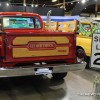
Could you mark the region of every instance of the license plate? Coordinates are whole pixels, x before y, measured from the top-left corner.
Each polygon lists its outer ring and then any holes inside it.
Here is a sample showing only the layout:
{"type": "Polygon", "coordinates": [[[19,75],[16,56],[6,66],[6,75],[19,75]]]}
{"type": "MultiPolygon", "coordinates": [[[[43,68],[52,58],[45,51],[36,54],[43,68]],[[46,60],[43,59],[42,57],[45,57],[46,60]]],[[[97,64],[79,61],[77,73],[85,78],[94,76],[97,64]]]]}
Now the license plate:
{"type": "Polygon", "coordinates": [[[53,71],[48,68],[40,68],[35,71],[35,75],[45,75],[53,73],[51,72],[53,71]]]}

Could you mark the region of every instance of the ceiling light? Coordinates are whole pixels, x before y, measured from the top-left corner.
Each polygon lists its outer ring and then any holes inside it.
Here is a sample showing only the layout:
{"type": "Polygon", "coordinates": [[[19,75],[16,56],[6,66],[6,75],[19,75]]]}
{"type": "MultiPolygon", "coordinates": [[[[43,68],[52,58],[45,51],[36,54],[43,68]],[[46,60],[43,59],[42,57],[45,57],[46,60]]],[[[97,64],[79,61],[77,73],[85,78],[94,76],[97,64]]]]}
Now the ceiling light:
{"type": "Polygon", "coordinates": [[[83,5],[86,1],[87,0],[82,0],[83,5]]]}
{"type": "Polygon", "coordinates": [[[56,2],[58,0],[52,0],[52,2],[56,2]]]}
{"type": "Polygon", "coordinates": [[[5,5],[9,6],[9,3],[8,3],[5,5]]]}
{"type": "Polygon", "coordinates": [[[33,3],[31,6],[32,7],[34,7],[33,3]]]}
{"type": "Polygon", "coordinates": [[[25,2],[24,5],[25,6],[26,6],[25,2]]]}
{"type": "Polygon", "coordinates": [[[66,10],[66,8],[63,9],[66,10]]]}
{"type": "Polygon", "coordinates": [[[65,8],[62,6],[60,6],[60,8],[65,8]]]}
{"type": "Polygon", "coordinates": [[[73,4],[73,3],[74,2],[70,3],[73,4]]]}
{"type": "Polygon", "coordinates": [[[80,3],[79,1],[78,3],[80,3]]]}
{"type": "Polygon", "coordinates": [[[85,9],[87,9],[86,7],[85,9]]]}
{"type": "Polygon", "coordinates": [[[36,7],[38,7],[37,3],[35,6],[36,7]]]}
{"type": "Polygon", "coordinates": [[[0,5],[1,7],[1,2],[0,5]]]}

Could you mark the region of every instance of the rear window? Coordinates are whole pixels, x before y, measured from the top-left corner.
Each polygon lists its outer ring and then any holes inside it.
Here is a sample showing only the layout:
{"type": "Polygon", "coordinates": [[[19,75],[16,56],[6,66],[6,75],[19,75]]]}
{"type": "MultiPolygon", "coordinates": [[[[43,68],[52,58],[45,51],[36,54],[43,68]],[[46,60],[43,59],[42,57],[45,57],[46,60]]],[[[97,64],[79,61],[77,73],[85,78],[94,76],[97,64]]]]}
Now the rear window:
{"type": "Polygon", "coordinates": [[[41,24],[39,19],[34,17],[3,17],[3,27],[6,28],[15,28],[13,29],[20,28],[20,29],[23,28],[41,28],[41,24]]]}

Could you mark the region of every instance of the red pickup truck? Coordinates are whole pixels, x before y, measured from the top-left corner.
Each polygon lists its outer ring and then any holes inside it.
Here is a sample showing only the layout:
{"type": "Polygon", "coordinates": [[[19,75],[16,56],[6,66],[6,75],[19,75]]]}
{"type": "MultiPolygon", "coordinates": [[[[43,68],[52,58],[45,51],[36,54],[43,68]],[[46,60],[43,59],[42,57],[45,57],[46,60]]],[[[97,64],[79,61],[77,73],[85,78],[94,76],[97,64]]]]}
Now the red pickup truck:
{"type": "Polygon", "coordinates": [[[0,77],[5,77],[20,76],[37,75],[41,75],[52,74],[53,77],[59,79],[64,78],[67,74],[68,71],[81,70],[82,70],[85,68],[86,64],[85,62],[80,63],[76,63],[76,37],[74,32],[69,32],[71,33],[65,32],[52,32],[43,30],[43,22],[41,18],[38,14],[31,13],[17,12],[0,12],[0,77]]]}

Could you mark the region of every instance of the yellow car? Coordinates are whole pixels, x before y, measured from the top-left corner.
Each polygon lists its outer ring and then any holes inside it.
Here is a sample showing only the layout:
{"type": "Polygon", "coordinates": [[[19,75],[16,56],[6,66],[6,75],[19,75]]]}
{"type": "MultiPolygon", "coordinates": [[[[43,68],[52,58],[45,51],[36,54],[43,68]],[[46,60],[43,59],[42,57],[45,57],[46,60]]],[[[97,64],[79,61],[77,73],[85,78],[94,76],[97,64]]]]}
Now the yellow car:
{"type": "Polygon", "coordinates": [[[77,62],[86,61],[87,63],[87,68],[89,68],[89,62],[91,54],[91,45],[92,37],[86,36],[80,36],[78,35],[76,39],[76,50],[77,58],[77,62]]]}
{"type": "Polygon", "coordinates": [[[76,40],[76,44],[77,48],[82,48],[85,52],[86,56],[90,56],[91,54],[91,41],[92,41],[91,37],[85,36],[77,36],[76,40]]]}

